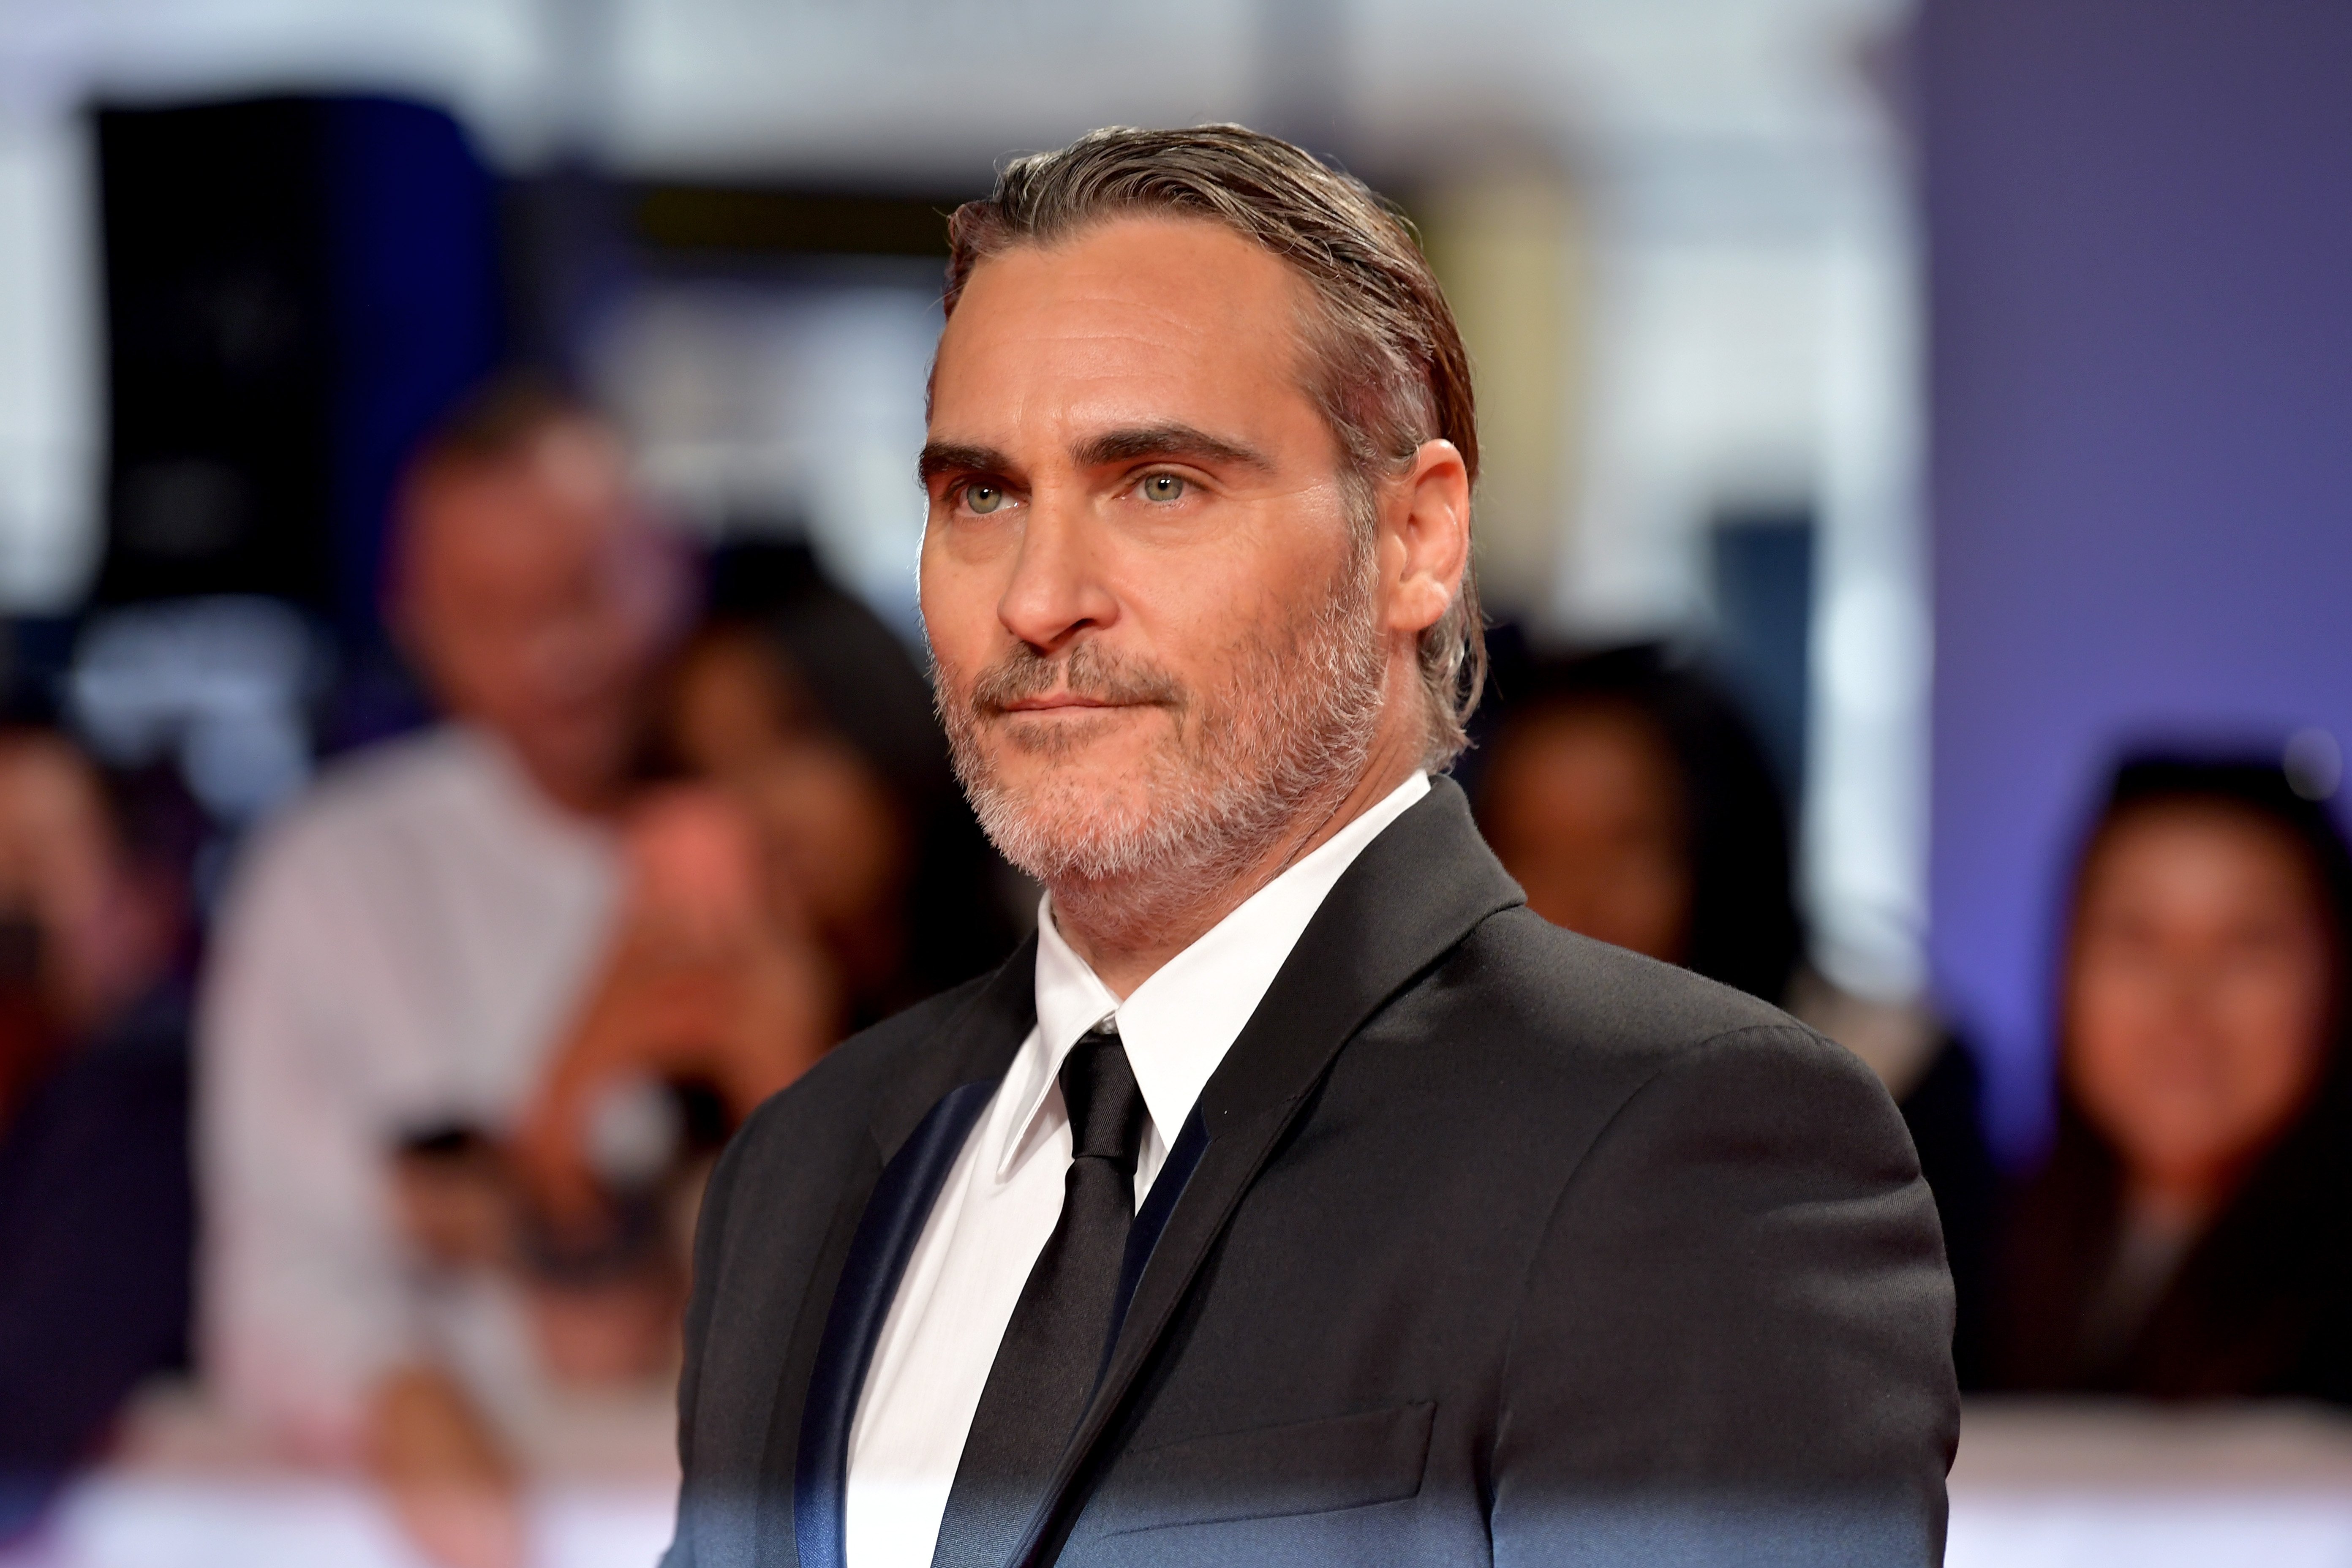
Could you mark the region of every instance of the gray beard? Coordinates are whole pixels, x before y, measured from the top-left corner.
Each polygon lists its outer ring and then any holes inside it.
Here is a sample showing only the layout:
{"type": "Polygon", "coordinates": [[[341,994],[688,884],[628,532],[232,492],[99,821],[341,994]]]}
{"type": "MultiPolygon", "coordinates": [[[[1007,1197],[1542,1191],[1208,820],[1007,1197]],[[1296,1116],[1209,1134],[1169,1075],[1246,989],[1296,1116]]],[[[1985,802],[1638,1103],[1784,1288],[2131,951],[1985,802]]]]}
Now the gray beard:
{"type": "MultiPolygon", "coordinates": [[[[1213,693],[1190,693],[1158,670],[1108,656],[1087,642],[1062,659],[1042,659],[1024,647],[981,676],[965,697],[954,697],[942,672],[934,671],[938,704],[956,769],[985,832],[1007,859],[1051,889],[1057,910],[1097,932],[1143,933],[1248,875],[1317,806],[1334,807],[1361,776],[1381,717],[1386,657],[1372,620],[1372,552],[1352,554],[1313,614],[1274,633],[1255,633],[1235,648],[1229,679],[1213,693]],[[1176,733],[1134,775],[1111,790],[1050,769],[1036,784],[1006,785],[982,734],[982,711],[1021,696],[1054,689],[1066,682],[1070,689],[1118,701],[1161,701],[1173,709],[1176,733]]],[[[1051,741],[1024,742],[1006,735],[1001,745],[1028,744],[1051,759],[1051,741]]]]}

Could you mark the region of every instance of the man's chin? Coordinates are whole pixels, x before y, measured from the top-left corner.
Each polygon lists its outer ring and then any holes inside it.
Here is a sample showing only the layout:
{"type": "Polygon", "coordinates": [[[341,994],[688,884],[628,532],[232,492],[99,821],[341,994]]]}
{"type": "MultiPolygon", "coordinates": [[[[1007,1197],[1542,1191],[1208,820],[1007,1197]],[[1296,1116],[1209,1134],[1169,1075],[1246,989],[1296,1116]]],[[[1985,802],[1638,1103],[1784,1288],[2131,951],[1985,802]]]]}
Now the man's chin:
{"type": "Polygon", "coordinates": [[[1160,709],[1141,705],[1015,711],[997,714],[986,721],[987,739],[1000,767],[1019,766],[1024,760],[1041,762],[1050,767],[1076,763],[1091,766],[1097,752],[1125,751],[1130,763],[1140,761],[1160,709]]]}
{"type": "Polygon", "coordinates": [[[1118,813],[1118,804],[1139,793],[1139,784],[1160,771],[1140,750],[1097,742],[1042,752],[1007,748],[993,759],[989,776],[995,794],[1027,813],[1075,814],[1085,816],[1118,813]]]}
{"type": "Polygon", "coordinates": [[[1147,847],[1164,836],[1164,825],[1156,820],[1165,802],[1154,799],[1153,777],[1158,772],[1139,758],[1087,755],[1082,758],[1063,756],[1038,766],[1033,759],[1017,759],[993,774],[973,797],[983,825],[1002,853],[1022,869],[1050,883],[1074,875],[1087,879],[1137,870],[1154,857],[1147,847]]]}

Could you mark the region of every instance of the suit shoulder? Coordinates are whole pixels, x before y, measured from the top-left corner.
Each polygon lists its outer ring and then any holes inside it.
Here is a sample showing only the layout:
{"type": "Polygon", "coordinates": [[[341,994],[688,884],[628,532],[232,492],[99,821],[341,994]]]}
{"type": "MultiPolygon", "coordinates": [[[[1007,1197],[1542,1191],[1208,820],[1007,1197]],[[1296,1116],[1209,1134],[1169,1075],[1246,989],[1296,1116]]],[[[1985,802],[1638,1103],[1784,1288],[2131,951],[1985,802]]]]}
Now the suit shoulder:
{"type": "Polygon", "coordinates": [[[1483,921],[1465,938],[1455,957],[1475,966],[1479,987],[1523,995],[1530,1001],[1565,1003],[1585,1025],[1622,1032],[1694,1041],[1745,1027],[1803,1026],[1768,1003],[1686,970],[1555,926],[1522,905],[1501,910],[1483,921]]]}
{"type": "Polygon", "coordinates": [[[236,883],[321,886],[363,879],[414,852],[415,845],[444,837],[452,812],[463,815],[497,767],[481,741],[448,727],[436,727],[374,743],[331,762],[314,782],[260,822],[240,857],[236,883]]]}
{"type": "Polygon", "coordinates": [[[1570,1060],[1644,1079],[1679,1061],[1759,1048],[1838,1074],[1864,1069],[1850,1054],[1773,1005],[1685,970],[1560,929],[1519,906],[1491,916],[1474,930],[1434,977],[1454,1004],[1475,1011],[1477,1037],[1499,1049],[1529,1051],[1548,1061],[1570,1060]]]}
{"type": "Polygon", "coordinates": [[[430,810],[454,788],[460,788],[496,765],[484,752],[484,742],[449,727],[434,727],[373,743],[330,762],[308,788],[281,810],[270,826],[293,834],[348,831],[430,810]]]}

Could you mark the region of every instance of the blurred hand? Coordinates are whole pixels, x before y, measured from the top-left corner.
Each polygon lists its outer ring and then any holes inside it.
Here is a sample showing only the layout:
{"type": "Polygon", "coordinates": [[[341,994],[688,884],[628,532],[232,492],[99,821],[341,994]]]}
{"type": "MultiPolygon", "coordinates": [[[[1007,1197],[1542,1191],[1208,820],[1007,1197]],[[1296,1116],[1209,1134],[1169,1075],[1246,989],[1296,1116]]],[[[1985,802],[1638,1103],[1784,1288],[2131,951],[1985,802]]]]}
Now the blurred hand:
{"type": "Polygon", "coordinates": [[[456,1148],[430,1150],[405,1149],[392,1159],[394,1210],[402,1234],[419,1257],[440,1268],[482,1268],[501,1266],[514,1256],[517,1218],[512,1183],[500,1152],[486,1142],[477,1140],[456,1148]]]}
{"type": "Polygon", "coordinates": [[[630,870],[632,911],[643,924],[663,931],[679,947],[724,947],[759,921],[761,909],[761,847],[753,824],[731,797],[711,787],[688,784],[668,786],[652,794],[630,814],[623,850],[630,870]]]}
{"type": "Polygon", "coordinates": [[[402,1529],[426,1555],[445,1568],[523,1568],[528,1548],[517,1479],[494,1436],[455,1381],[439,1369],[415,1368],[393,1373],[379,1386],[373,1412],[371,1444],[373,1468],[402,1529]]]}
{"type": "Polygon", "coordinates": [[[760,856],[749,825],[729,798],[714,791],[678,789],[657,796],[631,831],[632,894],[621,931],[570,1034],[559,1047],[518,1131],[513,1148],[519,1171],[533,1194],[558,1224],[590,1224],[600,1206],[587,1148],[588,1123],[604,1094],[630,1080],[701,1079],[714,1084],[738,1118],[791,1082],[830,1045],[839,990],[830,964],[811,937],[759,896],[760,856]]]}
{"type": "Polygon", "coordinates": [[[681,1284],[668,1269],[645,1270],[617,1280],[567,1284],[538,1280],[526,1291],[525,1301],[541,1363],[551,1379],[568,1387],[594,1389],[643,1385],[647,1380],[676,1373],[673,1362],[684,1303],[681,1284]]]}

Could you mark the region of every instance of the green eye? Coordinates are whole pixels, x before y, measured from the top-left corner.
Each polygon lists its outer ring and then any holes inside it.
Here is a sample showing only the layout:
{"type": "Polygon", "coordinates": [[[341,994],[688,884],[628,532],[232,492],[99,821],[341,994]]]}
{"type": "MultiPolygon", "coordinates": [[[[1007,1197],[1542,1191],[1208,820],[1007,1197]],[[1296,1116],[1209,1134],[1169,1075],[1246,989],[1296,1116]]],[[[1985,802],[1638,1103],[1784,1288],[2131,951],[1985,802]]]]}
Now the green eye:
{"type": "Polygon", "coordinates": [[[1186,480],[1176,475],[1163,473],[1148,476],[1140,482],[1139,492],[1145,500],[1157,503],[1170,503],[1181,499],[1189,488],[1186,480]]]}
{"type": "Polygon", "coordinates": [[[1001,507],[1004,499],[1004,493],[1000,488],[991,485],[977,484],[966,487],[961,499],[967,510],[977,514],[991,514],[1001,507]]]}

